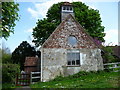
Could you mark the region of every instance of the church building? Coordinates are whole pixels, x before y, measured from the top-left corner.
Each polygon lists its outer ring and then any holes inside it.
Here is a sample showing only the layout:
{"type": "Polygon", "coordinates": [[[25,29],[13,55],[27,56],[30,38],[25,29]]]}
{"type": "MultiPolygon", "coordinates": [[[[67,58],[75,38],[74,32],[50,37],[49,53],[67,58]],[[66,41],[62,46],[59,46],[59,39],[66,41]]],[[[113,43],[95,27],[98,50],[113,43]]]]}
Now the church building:
{"type": "Polygon", "coordinates": [[[86,33],[84,28],[76,21],[74,15],[74,11],[71,3],[65,1],[61,7],[61,22],[59,26],[58,26],[44,43],[41,47],[41,81],[44,82],[51,80],[57,77],[58,76],[65,76],[72,75],[81,71],[94,71],[103,70],[103,61],[101,55],[101,51],[94,41],[92,37],[86,33]]]}

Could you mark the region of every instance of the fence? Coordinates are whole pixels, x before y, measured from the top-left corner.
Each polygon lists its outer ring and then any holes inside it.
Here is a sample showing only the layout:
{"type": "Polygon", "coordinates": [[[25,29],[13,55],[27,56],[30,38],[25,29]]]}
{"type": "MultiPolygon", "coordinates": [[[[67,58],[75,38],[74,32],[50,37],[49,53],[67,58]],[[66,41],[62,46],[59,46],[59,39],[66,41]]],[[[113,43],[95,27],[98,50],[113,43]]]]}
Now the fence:
{"type": "Polygon", "coordinates": [[[28,86],[30,83],[30,74],[17,74],[16,81],[16,86],[28,86]]]}
{"type": "Polygon", "coordinates": [[[116,72],[119,72],[120,70],[120,62],[115,62],[117,63],[108,63],[104,64],[104,70],[108,70],[116,72]]]}
{"type": "Polygon", "coordinates": [[[40,81],[40,72],[31,72],[31,78],[30,83],[33,84],[36,82],[40,81]]]}

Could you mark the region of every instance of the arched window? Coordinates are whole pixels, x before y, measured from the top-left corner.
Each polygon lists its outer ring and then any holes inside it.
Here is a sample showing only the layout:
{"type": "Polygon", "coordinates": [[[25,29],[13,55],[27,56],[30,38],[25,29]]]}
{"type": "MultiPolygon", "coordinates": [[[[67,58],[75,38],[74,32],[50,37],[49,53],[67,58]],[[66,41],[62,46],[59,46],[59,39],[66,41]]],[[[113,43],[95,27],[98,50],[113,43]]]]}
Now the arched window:
{"type": "Polygon", "coordinates": [[[70,7],[70,11],[72,11],[72,7],[70,7]]]}
{"type": "Polygon", "coordinates": [[[67,8],[64,6],[63,9],[64,10],[67,8]]]}
{"type": "Polygon", "coordinates": [[[72,36],[69,36],[68,39],[68,44],[72,46],[73,46],[77,45],[77,41],[76,37],[72,36]]]}
{"type": "Polygon", "coordinates": [[[69,7],[67,7],[67,10],[69,10],[69,7]]]}

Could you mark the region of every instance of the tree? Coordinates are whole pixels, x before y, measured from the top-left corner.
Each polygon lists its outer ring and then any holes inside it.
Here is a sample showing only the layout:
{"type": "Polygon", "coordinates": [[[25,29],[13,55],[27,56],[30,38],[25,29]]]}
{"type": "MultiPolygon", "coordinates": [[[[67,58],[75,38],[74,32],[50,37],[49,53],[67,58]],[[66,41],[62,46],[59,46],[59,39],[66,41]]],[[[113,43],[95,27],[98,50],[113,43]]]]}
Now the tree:
{"type": "Polygon", "coordinates": [[[6,40],[10,35],[10,33],[14,33],[14,28],[16,24],[15,23],[16,20],[19,20],[19,18],[18,14],[19,8],[18,9],[19,4],[14,2],[2,2],[2,14],[0,18],[0,21],[2,21],[2,26],[0,26],[1,30],[0,31],[0,37],[4,37],[6,40]]]}
{"type": "Polygon", "coordinates": [[[0,48],[0,52],[1,56],[0,57],[0,61],[2,61],[2,63],[7,64],[7,63],[11,63],[12,61],[11,60],[11,56],[10,49],[7,47],[6,46],[4,42],[2,42],[2,48],[0,48]]]}
{"type": "Polygon", "coordinates": [[[6,52],[6,50],[5,49],[1,49],[2,57],[2,63],[5,63],[3,64],[8,63],[12,63],[11,58],[11,54],[6,52]]]}
{"type": "Polygon", "coordinates": [[[20,73],[20,66],[17,64],[8,63],[6,64],[2,64],[2,83],[13,83],[14,85],[16,78],[16,73],[20,73]]]}
{"type": "Polygon", "coordinates": [[[104,52],[103,56],[102,54],[103,62],[105,63],[109,63],[116,62],[118,60],[114,57],[113,52],[113,51],[112,47],[106,46],[107,47],[102,47],[102,49],[104,52]]]}
{"type": "Polygon", "coordinates": [[[27,57],[31,57],[34,56],[32,57],[36,56],[36,51],[34,47],[30,47],[32,46],[28,43],[26,42],[28,41],[24,41],[13,51],[12,56],[13,63],[20,64],[20,69],[23,70],[24,68],[24,64],[26,56],[27,57]]]}
{"type": "MultiPolygon", "coordinates": [[[[90,8],[83,3],[81,2],[73,2],[72,4],[74,9],[75,17],[76,20],[85,28],[86,32],[88,32],[93,38],[97,38],[99,40],[103,42],[105,41],[103,37],[105,36],[104,30],[104,26],[101,25],[101,20],[100,15],[98,10],[93,10],[95,9],[90,8]]],[[[60,23],[61,19],[60,21],[61,14],[60,16],[61,9],[61,5],[64,3],[62,1],[61,3],[53,4],[54,5],[50,8],[49,8],[46,16],[47,18],[42,19],[44,20],[38,20],[36,24],[38,25],[34,28],[33,27],[33,32],[32,34],[34,38],[33,42],[38,46],[42,45],[44,42],[50,35],[60,23]]]]}
{"type": "Polygon", "coordinates": [[[3,45],[1,49],[0,47],[0,61],[2,61],[2,83],[14,83],[16,78],[14,77],[16,77],[16,73],[20,73],[20,66],[17,64],[12,64],[11,55],[9,48],[5,46],[5,45],[2,41],[2,45],[3,45]]]}
{"type": "MultiPolygon", "coordinates": [[[[116,50],[119,51],[118,50],[117,46],[105,46],[107,47],[103,46],[101,47],[103,48],[101,48],[103,52],[102,56],[103,60],[103,63],[110,63],[115,62],[119,62],[120,60],[118,56],[116,54],[116,50]]],[[[118,55],[118,51],[117,53],[118,55]]]]}

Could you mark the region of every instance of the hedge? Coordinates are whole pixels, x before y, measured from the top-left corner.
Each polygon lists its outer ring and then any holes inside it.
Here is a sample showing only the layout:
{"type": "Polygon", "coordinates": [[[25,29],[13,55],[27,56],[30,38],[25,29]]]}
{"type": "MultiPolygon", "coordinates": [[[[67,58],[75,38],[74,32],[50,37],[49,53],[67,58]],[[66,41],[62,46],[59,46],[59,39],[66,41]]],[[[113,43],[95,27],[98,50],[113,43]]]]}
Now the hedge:
{"type": "Polygon", "coordinates": [[[20,66],[17,64],[13,64],[7,63],[9,64],[2,64],[2,83],[14,83],[15,82],[16,74],[16,73],[20,73],[20,66]]]}

